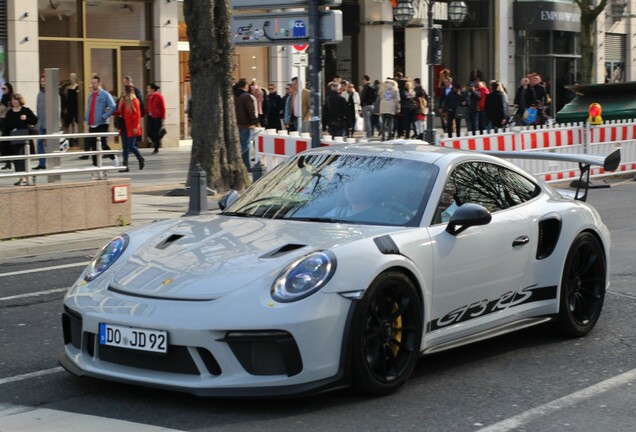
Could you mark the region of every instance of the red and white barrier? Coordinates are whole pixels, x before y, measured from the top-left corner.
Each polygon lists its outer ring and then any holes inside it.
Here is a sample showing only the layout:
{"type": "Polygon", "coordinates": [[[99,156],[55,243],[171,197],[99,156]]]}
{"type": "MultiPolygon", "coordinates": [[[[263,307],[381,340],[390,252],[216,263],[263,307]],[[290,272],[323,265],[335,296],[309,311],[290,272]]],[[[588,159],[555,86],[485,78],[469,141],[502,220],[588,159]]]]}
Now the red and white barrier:
{"type": "MultiPolygon", "coordinates": [[[[440,138],[437,145],[458,149],[484,151],[546,151],[571,154],[608,154],[621,147],[621,163],[617,172],[629,173],[636,172],[636,120],[629,121],[609,122],[599,126],[590,126],[584,123],[574,124],[545,126],[534,129],[526,128],[515,128],[511,131],[493,134],[480,134],[449,138],[440,138]]],[[[270,170],[279,163],[291,156],[311,148],[311,134],[283,131],[265,130],[258,133],[255,137],[257,158],[270,170]]],[[[556,182],[578,178],[580,173],[578,164],[563,162],[539,160],[513,159],[512,162],[548,182],[556,182]]],[[[333,139],[329,136],[322,136],[320,145],[325,146],[344,143],[356,143],[356,140],[337,137],[333,139]]],[[[591,177],[599,177],[615,174],[606,172],[601,168],[592,168],[591,177]]]]}
{"type": "MultiPolygon", "coordinates": [[[[269,171],[281,162],[291,156],[311,148],[311,135],[307,133],[280,131],[278,133],[274,130],[259,130],[253,138],[256,148],[256,159],[260,161],[266,168],[269,171]]],[[[336,144],[353,143],[357,142],[355,139],[339,137],[333,137],[326,135],[321,138],[321,146],[327,146],[336,144]]]]}

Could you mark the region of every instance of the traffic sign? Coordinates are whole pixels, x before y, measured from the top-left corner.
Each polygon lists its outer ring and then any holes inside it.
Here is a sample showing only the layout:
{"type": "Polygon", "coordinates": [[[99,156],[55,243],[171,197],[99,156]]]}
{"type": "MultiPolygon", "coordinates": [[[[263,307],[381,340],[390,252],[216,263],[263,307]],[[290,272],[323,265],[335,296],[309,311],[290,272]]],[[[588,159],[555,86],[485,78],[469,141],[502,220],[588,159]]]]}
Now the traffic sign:
{"type": "Polygon", "coordinates": [[[308,55],[304,53],[292,53],[292,66],[297,67],[307,67],[308,65],[308,55]]]}
{"type": "Polygon", "coordinates": [[[295,50],[299,52],[306,52],[304,51],[308,48],[308,44],[296,44],[292,45],[295,50]]]}
{"type": "MultiPolygon", "coordinates": [[[[238,46],[246,45],[254,46],[286,45],[290,44],[305,45],[309,40],[309,17],[308,12],[283,12],[254,15],[231,15],[231,31],[233,43],[238,46]]],[[[320,38],[322,43],[334,43],[341,42],[343,38],[342,12],[338,10],[330,10],[321,13],[321,31],[320,38]]]]}

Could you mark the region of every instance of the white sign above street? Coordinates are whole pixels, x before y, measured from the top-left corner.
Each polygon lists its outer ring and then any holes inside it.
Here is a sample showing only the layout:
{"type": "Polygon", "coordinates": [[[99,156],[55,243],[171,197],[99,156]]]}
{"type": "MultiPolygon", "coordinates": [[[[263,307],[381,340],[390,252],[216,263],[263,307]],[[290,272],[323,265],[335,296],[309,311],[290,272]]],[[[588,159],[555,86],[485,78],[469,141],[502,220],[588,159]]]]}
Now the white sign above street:
{"type": "MultiPolygon", "coordinates": [[[[303,44],[309,42],[309,16],[307,12],[284,12],[253,15],[232,15],[231,20],[231,28],[232,40],[235,45],[263,46],[297,44],[303,44]]],[[[331,10],[320,13],[321,29],[320,39],[322,43],[336,43],[343,40],[342,12],[338,10],[331,10]]]]}

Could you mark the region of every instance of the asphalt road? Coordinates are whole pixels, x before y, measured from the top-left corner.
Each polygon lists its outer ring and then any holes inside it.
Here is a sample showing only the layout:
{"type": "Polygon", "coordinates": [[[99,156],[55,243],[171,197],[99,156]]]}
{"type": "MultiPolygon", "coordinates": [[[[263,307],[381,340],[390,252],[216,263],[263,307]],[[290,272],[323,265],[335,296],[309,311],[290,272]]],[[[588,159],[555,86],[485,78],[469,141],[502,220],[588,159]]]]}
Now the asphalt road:
{"type": "Polygon", "coordinates": [[[62,349],[61,320],[63,294],[79,274],[93,251],[80,251],[0,261],[0,431],[150,431],[383,431],[635,431],[636,381],[636,262],[632,245],[636,242],[636,182],[612,180],[616,184],[610,189],[591,190],[589,201],[597,207],[612,232],[611,273],[612,287],[607,296],[602,316],[593,332],[584,339],[565,339],[553,336],[543,328],[535,328],[423,358],[406,386],[394,395],[381,398],[367,398],[345,391],[294,399],[211,399],[72,376],[60,369],[56,360],[62,349]]]}

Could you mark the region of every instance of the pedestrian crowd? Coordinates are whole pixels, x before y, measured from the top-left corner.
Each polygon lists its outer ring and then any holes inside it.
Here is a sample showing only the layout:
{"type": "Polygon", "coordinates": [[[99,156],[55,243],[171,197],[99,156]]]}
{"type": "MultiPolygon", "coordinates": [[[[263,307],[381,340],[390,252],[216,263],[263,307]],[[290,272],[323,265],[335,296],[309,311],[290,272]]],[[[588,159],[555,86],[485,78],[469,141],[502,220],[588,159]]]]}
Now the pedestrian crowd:
{"type": "Polygon", "coordinates": [[[285,87],[285,94],[281,96],[277,91],[275,84],[270,83],[265,90],[254,81],[250,82],[245,78],[233,79],[233,92],[235,100],[236,119],[239,132],[242,159],[248,171],[252,170],[250,155],[251,146],[255,130],[259,127],[271,129],[304,132],[310,132],[310,112],[311,94],[310,90],[304,88],[299,92],[298,78],[294,77],[285,87]],[[297,97],[300,92],[300,107],[297,97]]]}
{"type": "MultiPolygon", "coordinates": [[[[147,95],[145,101],[140,89],[135,86],[130,76],[125,76],[122,81],[122,93],[116,101],[110,93],[102,87],[102,79],[95,74],[91,80],[89,92],[86,103],[84,120],[88,127],[88,132],[97,134],[108,132],[112,116],[114,125],[119,131],[122,147],[123,165],[119,171],[129,172],[128,159],[130,152],[137,158],[140,171],[145,167],[145,160],[138,149],[137,144],[143,135],[143,118],[147,118],[147,135],[154,148],[153,154],[158,153],[161,146],[161,141],[166,132],[164,126],[166,111],[165,100],[157,84],[151,83],[146,88],[147,95]]],[[[15,91],[11,83],[5,82],[2,86],[2,97],[0,101],[0,130],[3,136],[47,135],[46,124],[46,78],[42,75],[40,79],[40,89],[36,103],[36,114],[29,108],[23,96],[15,91]]],[[[70,73],[70,79],[60,84],[58,102],[64,132],[76,134],[79,130],[78,120],[80,84],[75,73],[70,73]]],[[[36,148],[30,140],[0,141],[0,155],[5,156],[25,155],[25,145],[31,145],[30,153],[36,153],[36,148]]],[[[6,170],[14,168],[16,172],[25,171],[25,160],[7,161],[1,169],[6,170]]],[[[98,137],[89,137],[84,139],[84,151],[98,151],[98,137]]],[[[45,140],[39,139],[37,143],[37,154],[46,154],[45,140]]],[[[110,150],[106,136],[99,137],[100,150],[110,150]]],[[[46,169],[46,158],[39,158],[34,170],[46,169]]],[[[120,166],[118,155],[108,155],[114,166],[120,166]]],[[[27,177],[22,177],[14,184],[17,186],[28,185],[27,177]]],[[[78,141],[71,138],[70,146],[78,146],[78,141]]],[[[92,156],[93,166],[97,166],[97,156],[92,156]]],[[[89,156],[81,156],[83,160],[89,156]]]]}
{"type": "MultiPolygon", "coordinates": [[[[382,81],[363,75],[360,87],[336,75],[328,84],[322,108],[322,128],[333,137],[353,137],[354,132],[363,132],[367,138],[379,137],[382,141],[397,138],[423,140],[428,117],[434,114],[440,117],[444,134],[460,136],[462,120],[466,120],[466,130],[472,134],[501,130],[514,124],[539,125],[549,121],[550,97],[539,74],[531,73],[521,79],[511,105],[506,88],[495,79],[487,83],[477,76],[465,85],[454,81],[450,70],[442,68],[436,90],[436,106],[432,112],[429,106],[430,99],[419,78],[411,79],[398,72],[382,81]]],[[[122,79],[122,92],[117,100],[103,88],[100,76],[94,75],[86,103],[84,120],[90,133],[108,132],[112,116],[120,135],[123,159],[121,172],[129,172],[129,154],[136,156],[141,171],[146,164],[137,146],[143,134],[143,118],[147,117],[147,135],[153,147],[153,154],[158,154],[165,131],[166,104],[158,84],[152,83],[147,86],[145,99],[129,75],[122,79]]],[[[311,92],[308,88],[299,89],[298,77],[294,77],[286,86],[281,96],[272,82],[265,88],[244,78],[232,80],[242,159],[249,172],[251,168],[250,152],[256,128],[310,132],[311,92]]],[[[45,79],[42,75],[37,102],[37,115],[27,107],[24,98],[14,90],[10,83],[3,83],[0,104],[0,129],[4,135],[46,134],[45,79]]],[[[79,132],[78,114],[80,87],[76,74],[70,73],[70,79],[60,86],[61,117],[65,133],[79,132]]],[[[1,156],[24,154],[24,141],[5,142],[0,145],[1,156]]],[[[84,151],[98,150],[97,136],[84,139],[84,151]]],[[[46,153],[45,140],[38,140],[37,153],[46,153]]],[[[99,139],[101,149],[110,150],[107,138],[103,136],[99,139]]],[[[40,158],[34,170],[46,169],[46,158],[40,158]]],[[[17,171],[24,171],[24,161],[16,160],[13,165],[17,171]]],[[[116,167],[120,165],[118,155],[109,155],[116,167]]],[[[26,178],[21,178],[15,185],[27,184],[26,178]]],[[[12,162],[7,162],[2,169],[12,169],[12,162]]],[[[93,165],[97,166],[97,156],[92,156],[93,165]]],[[[189,100],[187,113],[190,118],[191,104],[189,100]]],[[[71,140],[71,146],[77,145],[77,140],[71,140]]]]}
{"type": "Polygon", "coordinates": [[[460,135],[462,119],[466,121],[467,131],[473,134],[503,130],[510,126],[523,124],[529,126],[546,124],[550,119],[548,112],[551,100],[539,73],[531,73],[521,79],[511,104],[506,88],[498,80],[492,80],[487,83],[479,79],[470,82],[465,86],[453,81],[450,71],[446,70],[440,76],[438,112],[441,118],[443,131],[450,137],[460,135]]]}

